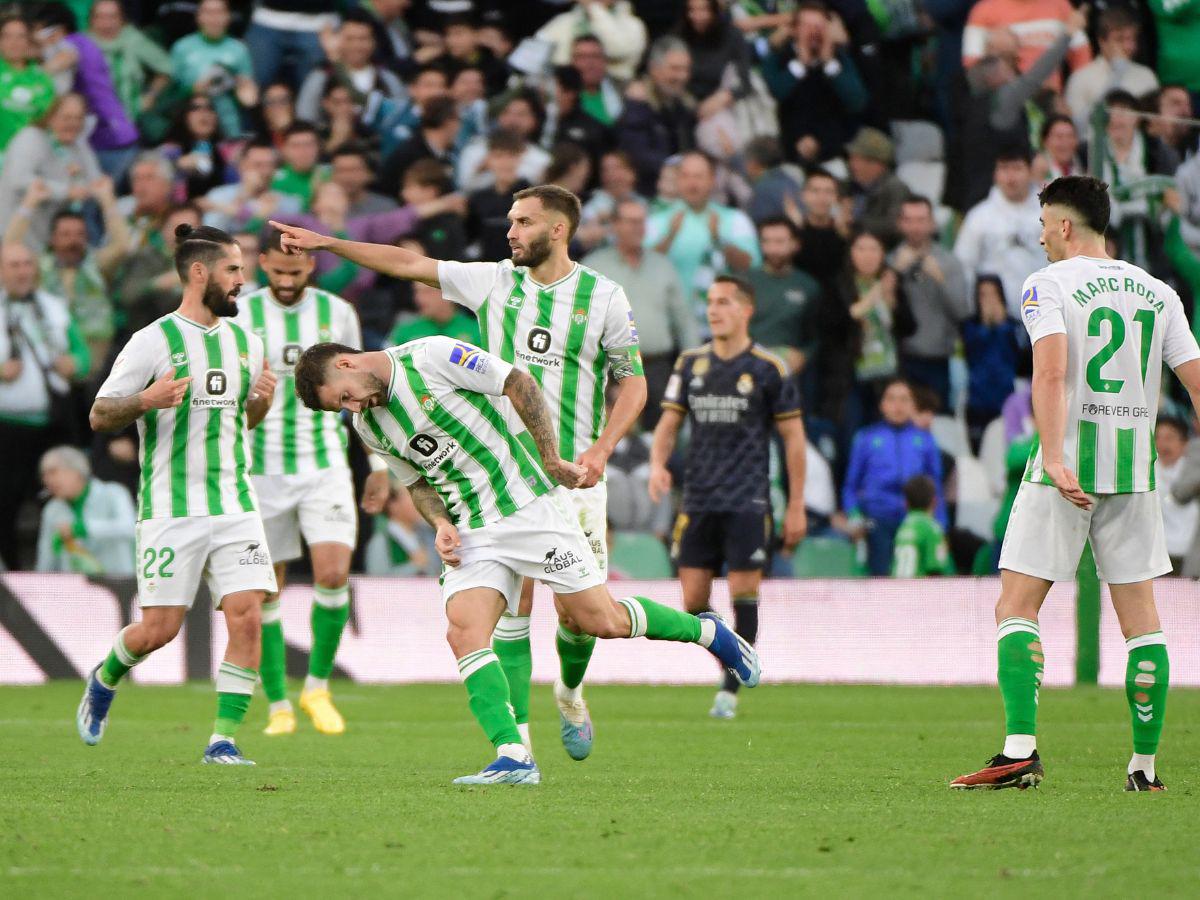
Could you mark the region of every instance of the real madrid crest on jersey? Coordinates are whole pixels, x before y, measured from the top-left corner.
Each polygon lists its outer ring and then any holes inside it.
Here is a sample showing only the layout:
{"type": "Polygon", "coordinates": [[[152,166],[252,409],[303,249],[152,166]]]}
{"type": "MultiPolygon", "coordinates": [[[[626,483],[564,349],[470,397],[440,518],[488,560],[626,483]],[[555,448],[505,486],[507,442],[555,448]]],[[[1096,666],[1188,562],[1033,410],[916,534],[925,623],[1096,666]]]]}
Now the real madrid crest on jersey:
{"type": "Polygon", "coordinates": [[[747,372],[743,372],[739,377],[736,383],[736,390],[744,396],[750,395],[754,389],[754,383],[752,375],[747,372]]]}

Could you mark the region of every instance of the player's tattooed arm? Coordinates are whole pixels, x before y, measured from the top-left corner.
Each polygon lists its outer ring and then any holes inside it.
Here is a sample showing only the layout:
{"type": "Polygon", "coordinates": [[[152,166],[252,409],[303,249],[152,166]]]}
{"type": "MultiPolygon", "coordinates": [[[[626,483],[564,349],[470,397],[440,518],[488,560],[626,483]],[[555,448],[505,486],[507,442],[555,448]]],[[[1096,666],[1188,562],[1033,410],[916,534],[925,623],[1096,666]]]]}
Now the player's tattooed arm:
{"type": "Polygon", "coordinates": [[[96,399],[89,415],[90,424],[95,432],[113,432],[122,430],[151,409],[164,409],[178,407],[183,401],[192,378],[188,376],[178,379],[174,378],[176,370],[173,368],[138,394],[127,397],[104,397],[96,399]]]}
{"type": "Polygon", "coordinates": [[[557,440],[549,409],[540,388],[531,376],[514,368],[507,376],[504,385],[504,396],[508,397],[537,447],[545,472],[569,489],[579,486],[586,475],[585,469],[559,457],[557,440]]]}
{"type": "Polygon", "coordinates": [[[437,491],[432,487],[426,479],[421,478],[407,487],[407,489],[416,509],[429,524],[436,529],[443,524],[452,523],[450,515],[437,491]]]}

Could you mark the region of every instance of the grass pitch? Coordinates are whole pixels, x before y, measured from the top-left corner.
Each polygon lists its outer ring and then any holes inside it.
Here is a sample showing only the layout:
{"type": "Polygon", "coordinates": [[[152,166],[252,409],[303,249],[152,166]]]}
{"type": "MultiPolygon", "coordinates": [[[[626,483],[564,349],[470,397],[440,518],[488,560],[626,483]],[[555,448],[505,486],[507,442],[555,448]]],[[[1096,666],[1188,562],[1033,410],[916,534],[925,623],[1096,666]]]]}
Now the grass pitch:
{"type": "Polygon", "coordinates": [[[1119,691],[1042,691],[1042,744],[1048,778],[1041,790],[955,793],[945,784],[1000,749],[999,694],[989,689],[769,686],[744,694],[740,719],[718,723],[707,718],[711,689],[595,686],[587,691],[598,733],[593,758],[576,764],[562,751],[549,687],[535,686],[533,735],[545,782],[539,787],[456,788],[449,781],[490,761],[489,748],[470,718],[461,686],[334,687],[350,730],[340,738],[317,735],[304,715],[293,738],[264,738],[265,702],[257,697],[239,742],[257,768],[206,767],[198,764],[215,708],[211,686],[122,688],[103,744],[85,748],[74,734],[73,714],[82,685],[59,683],[37,688],[0,688],[0,896],[461,897],[617,897],[968,896],[1141,897],[1196,896],[1199,883],[1200,691],[1172,693],[1160,765],[1170,791],[1162,796],[1121,792],[1129,749],[1126,704],[1119,691]]]}

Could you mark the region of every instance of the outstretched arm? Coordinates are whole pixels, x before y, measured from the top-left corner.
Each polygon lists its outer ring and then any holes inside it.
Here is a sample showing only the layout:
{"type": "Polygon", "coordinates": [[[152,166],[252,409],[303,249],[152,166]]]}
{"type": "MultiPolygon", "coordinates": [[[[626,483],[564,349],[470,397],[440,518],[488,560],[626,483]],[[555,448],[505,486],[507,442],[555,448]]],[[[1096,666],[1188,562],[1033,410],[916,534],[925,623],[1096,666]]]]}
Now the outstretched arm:
{"type": "Polygon", "coordinates": [[[545,472],[567,488],[580,487],[588,470],[559,457],[557,440],[550,413],[540,388],[531,376],[514,368],[508,375],[504,383],[504,395],[510,400],[537,447],[545,472]]]}
{"type": "Polygon", "coordinates": [[[281,245],[288,252],[327,250],[354,263],[403,280],[418,281],[434,287],[440,287],[437,261],[408,250],[394,246],[350,241],[323,235],[313,231],[271,220],[269,224],[283,234],[281,245]]]}

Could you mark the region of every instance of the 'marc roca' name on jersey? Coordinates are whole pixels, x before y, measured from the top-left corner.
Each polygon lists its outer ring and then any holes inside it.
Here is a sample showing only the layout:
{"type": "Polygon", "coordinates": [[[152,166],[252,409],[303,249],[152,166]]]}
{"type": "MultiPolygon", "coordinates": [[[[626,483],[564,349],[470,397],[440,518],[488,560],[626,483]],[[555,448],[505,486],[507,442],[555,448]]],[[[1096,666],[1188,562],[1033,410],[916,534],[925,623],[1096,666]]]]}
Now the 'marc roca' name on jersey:
{"type": "Polygon", "coordinates": [[[638,375],[642,374],[637,331],[628,299],[619,284],[588,268],[576,263],[568,275],[549,286],[536,283],[526,267],[516,267],[508,260],[497,263],[439,262],[438,269],[443,296],[474,311],[479,319],[481,343],[486,350],[532,375],[543,390],[559,432],[559,452],[563,459],[574,460],[599,437],[605,421],[604,394],[609,367],[638,375]]]}
{"type": "Polygon", "coordinates": [[[361,349],[361,333],[357,314],[349,303],[334,294],[308,287],[298,302],[290,306],[281,305],[266,287],[238,300],[239,311],[236,321],[263,340],[268,363],[280,381],[266,419],[251,434],[251,473],[257,475],[294,474],[347,466],[347,435],[339,413],[309,410],[297,398],[294,385],[294,367],[303,351],[314,344],[333,341],[361,349]]]}
{"type": "Polygon", "coordinates": [[[97,396],[103,398],[122,398],[135,395],[174,369],[174,378],[192,377],[181,403],[177,408],[150,409],[138,421],[141,469],[138,496],[138,520],[253,512],[258,506],[248,474],[246,403],[251,388],[263,368],[262,342],[230,319],[222,319],[208,329],[174,312],[136,332],[122,350],[97,396]]]}
{"type": "Polygon", "coordinates": [[[734,358],[724,360],[714,354],[710,345],[680,354],[665,391],[662,407],[686,414],[692,423],[690,442],[687,449],[684,488],[684,508],[687,512],[766,510],[769,496],[769,456],[773,427],[777,421],[801,415],[799,391],[780,360],[756,344],[734,358]]]}

